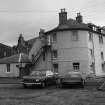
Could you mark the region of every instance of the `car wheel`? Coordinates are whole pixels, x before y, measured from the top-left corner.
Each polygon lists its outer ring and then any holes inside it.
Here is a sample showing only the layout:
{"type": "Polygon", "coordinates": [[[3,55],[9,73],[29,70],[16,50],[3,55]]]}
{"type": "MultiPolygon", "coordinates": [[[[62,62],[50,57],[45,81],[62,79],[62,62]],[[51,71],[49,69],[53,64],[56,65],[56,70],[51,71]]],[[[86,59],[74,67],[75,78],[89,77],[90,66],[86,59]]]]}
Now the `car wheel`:
{"type": "Polygon", "coordinates": [[[63,88],[63,86],[61,82],[58,86],[59,88],[63,88]]]}
{"type": "Polygon", "coordinates": [[[84,79],[81,84],[81,87],[84,88],[85,83],[84,79]]]}
{"type": "Polygon", "coordinates": [[[24,86],[22,87],[27,88],[27,85],[25,84],[22,85],[24,86]]]}
{"type": "Polygon", "coordinates": [[[60,79],[58,79],[56,83],[56,84],[58,88],[62,88],[62,84],[60,79]]]}
{"type": "Polygon", "coordinates": [[[46,87],[45,86],[45,83],[43,81],[42,83],[42,88],[46,87]]]}

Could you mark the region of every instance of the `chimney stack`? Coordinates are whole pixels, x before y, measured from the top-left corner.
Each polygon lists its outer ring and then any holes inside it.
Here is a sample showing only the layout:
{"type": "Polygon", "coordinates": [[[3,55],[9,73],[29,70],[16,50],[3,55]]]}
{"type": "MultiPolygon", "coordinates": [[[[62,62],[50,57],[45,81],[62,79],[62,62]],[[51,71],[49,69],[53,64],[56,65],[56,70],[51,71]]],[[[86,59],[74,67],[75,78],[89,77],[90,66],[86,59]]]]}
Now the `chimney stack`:
{"type": "Polygon", "coordinates": [[[66,13],[65,8],[61,9],[61,12],[59,14],[59,25],[63,25],[66,24],[67,20],[67,11],[66,13]]]}
{"type": "Polygon", "coordinates": [[[77,13],[76,21],[79,23],[82,23],[83,21],[83,19],[80,13],[77,13]]]}

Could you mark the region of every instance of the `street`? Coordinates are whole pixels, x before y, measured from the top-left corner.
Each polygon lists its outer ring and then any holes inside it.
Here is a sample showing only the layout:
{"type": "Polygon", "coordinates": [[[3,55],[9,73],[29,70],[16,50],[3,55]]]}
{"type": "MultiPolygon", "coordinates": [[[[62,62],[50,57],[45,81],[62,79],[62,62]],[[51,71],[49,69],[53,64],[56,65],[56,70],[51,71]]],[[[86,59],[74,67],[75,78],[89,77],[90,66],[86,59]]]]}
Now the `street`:
{"type": "Polygon", "coordinates": [[[90,88],[86,87],[84,89],[80,88],[65,88],[61,89],[54,87],[56,86],[51,86],[43,89],[41,88],[32,88],[24,89],[21,84],[0,84],[0,105],[105,105],[105,92],[103,91],[99,91],[94,88],[90,88]]]}

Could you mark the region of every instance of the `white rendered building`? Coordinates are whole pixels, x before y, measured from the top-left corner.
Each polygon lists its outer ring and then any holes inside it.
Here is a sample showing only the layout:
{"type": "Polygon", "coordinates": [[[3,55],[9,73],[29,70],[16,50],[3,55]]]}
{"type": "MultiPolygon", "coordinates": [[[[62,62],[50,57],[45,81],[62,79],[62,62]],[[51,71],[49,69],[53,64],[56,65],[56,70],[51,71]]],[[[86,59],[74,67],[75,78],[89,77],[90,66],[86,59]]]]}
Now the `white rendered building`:
{"type": "Polygon", "coordinates": [[[104,61],[105,53],[105,35],[104,28],[96,26],[96,25],[90,23],[88,24],[83,23],[83,17],[79,14],[81,13],[77,13],[77,16],[75,20],[73,19],[67,19],[67,12],[64,10],[66,9],[61,9],[61,11],[59,14],[59,23],[57,27],[49,31],[45,32],[42,30],[40,31],[39,36],[35,42],[29,54],[29,57],[32,59],[33,63],[32,70],[51,70],[55,72],[57,72],[61,74],[65,74],[71,71],[79,71],[84,75],[95,74],[96,76],[100,76],[105,75],[105,65],[104,61]]]}

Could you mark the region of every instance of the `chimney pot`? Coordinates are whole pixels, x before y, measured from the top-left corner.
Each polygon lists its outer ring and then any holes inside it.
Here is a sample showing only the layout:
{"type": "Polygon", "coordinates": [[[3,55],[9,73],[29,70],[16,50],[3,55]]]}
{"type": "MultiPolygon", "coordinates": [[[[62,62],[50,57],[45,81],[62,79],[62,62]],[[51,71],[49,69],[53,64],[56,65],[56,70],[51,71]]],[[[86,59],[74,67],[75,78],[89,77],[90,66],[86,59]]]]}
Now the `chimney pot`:
{"type": "Polygon", "coordinates": [[[83,21],[83,19],[80,13],[81,12],[77,13],[76,21],[79,23],[82,23],[83,21]]]}
{"type": "Polygon", "coordinates": [[[61,12],[59,14],[59,25],[63,25],[66,24],[67,20],[67,13],[64,7],[62,10],[61,8],[61,12]]]}

